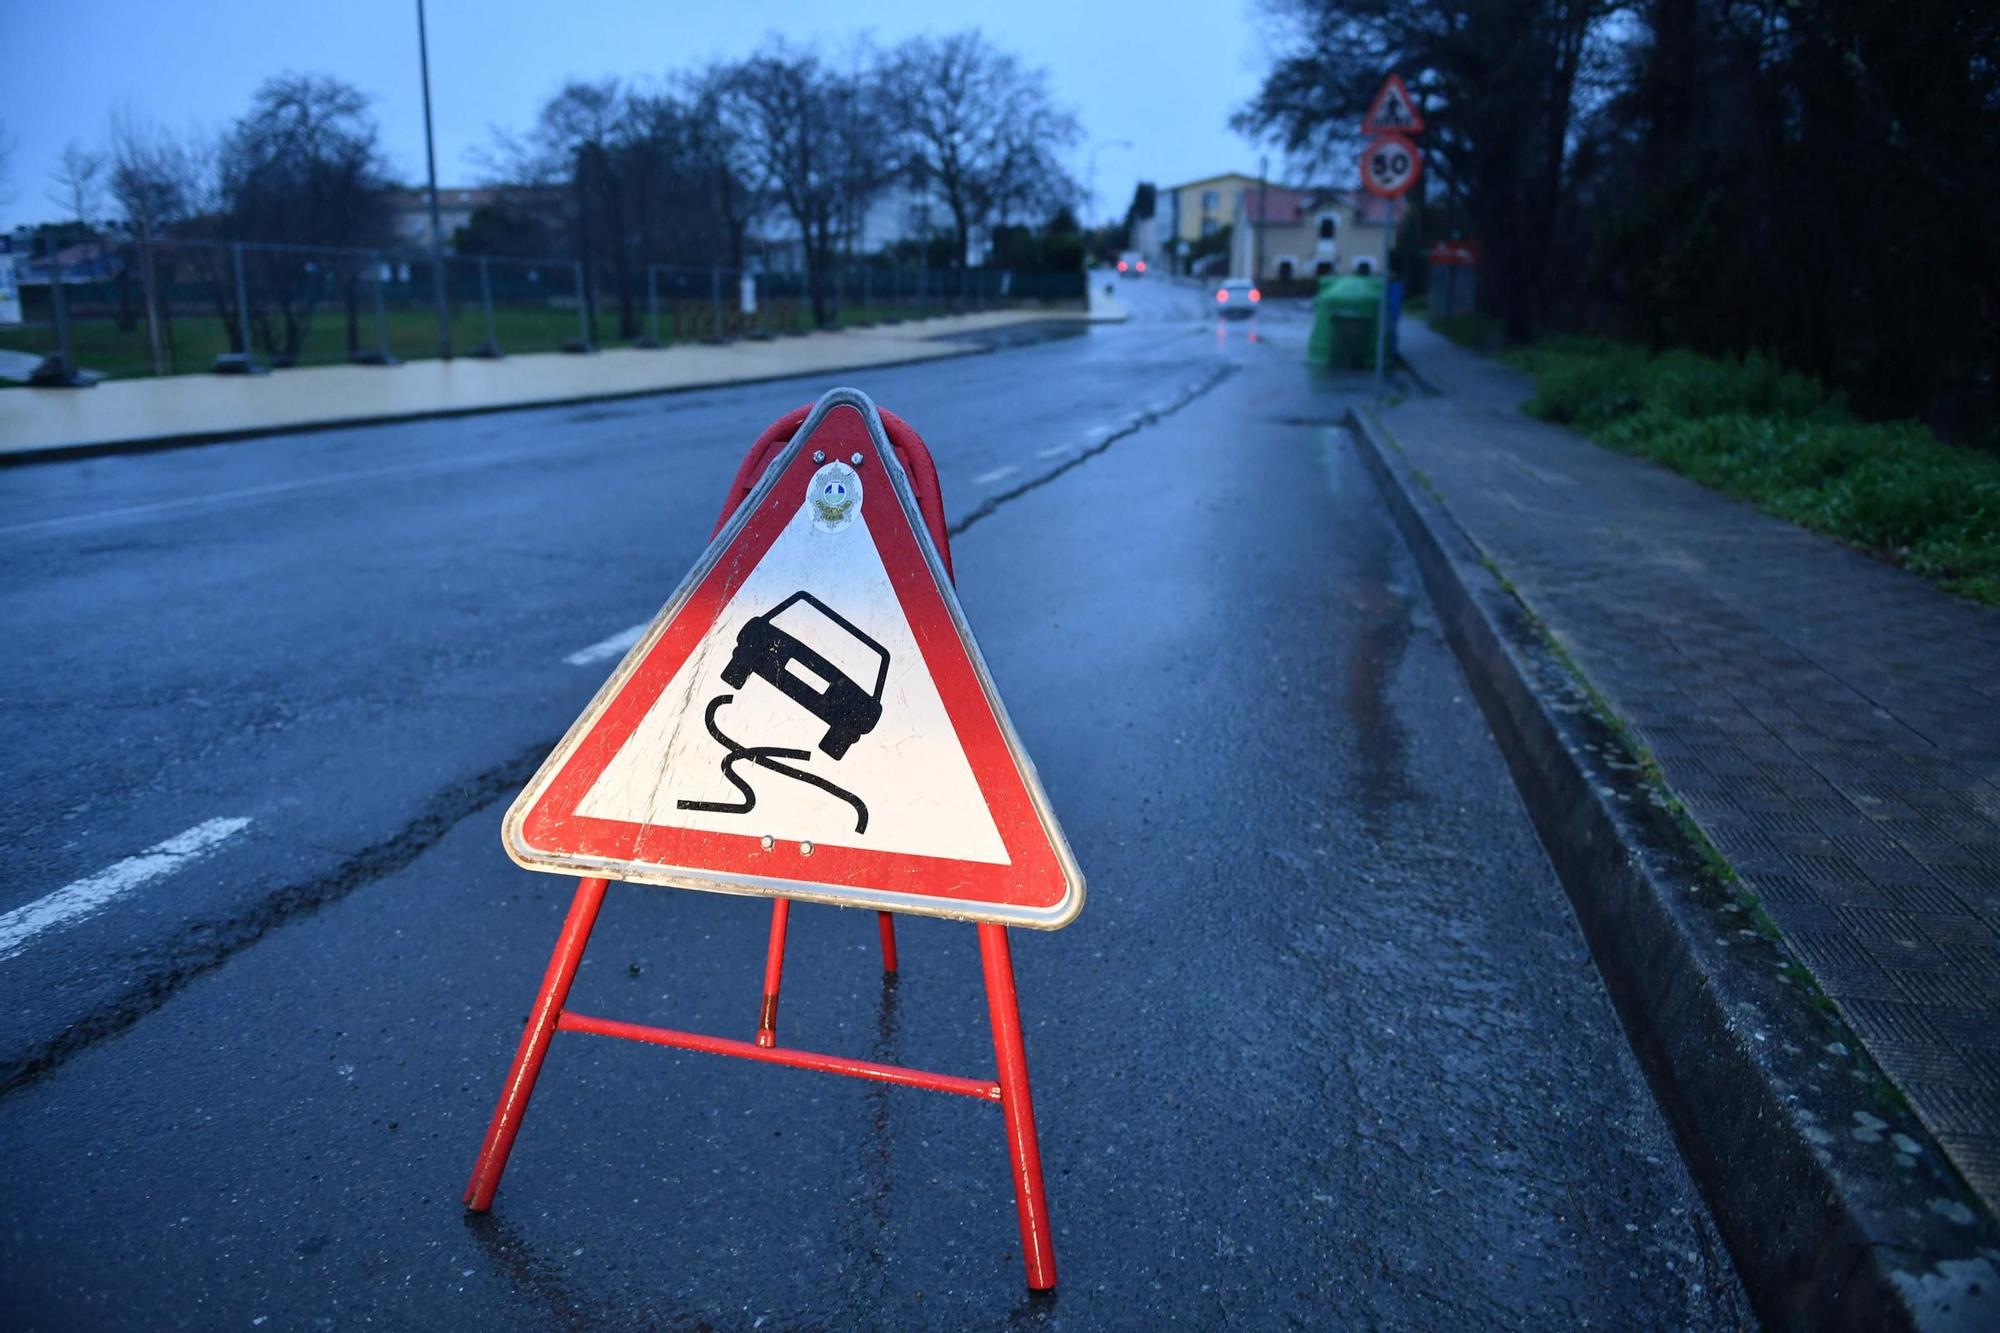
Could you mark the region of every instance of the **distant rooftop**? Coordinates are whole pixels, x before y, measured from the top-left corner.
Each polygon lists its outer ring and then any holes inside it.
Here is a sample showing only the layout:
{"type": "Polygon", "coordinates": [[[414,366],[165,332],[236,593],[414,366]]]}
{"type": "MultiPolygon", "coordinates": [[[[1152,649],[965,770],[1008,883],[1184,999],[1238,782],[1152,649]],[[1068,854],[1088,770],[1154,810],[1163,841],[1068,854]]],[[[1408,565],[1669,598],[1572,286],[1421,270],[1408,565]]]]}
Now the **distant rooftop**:
{"type": "Polygon", "coordinates": [[[1272,184],[1265,188],[1248,190],[1245,196],[1245,213],[1250,223],[1284,225],[1298,221],[1304,215],[1324,206],[1337,205],[1345,201],[1346,192],[1326,187],[1291,187],[1272,184]]]}
{"type": "Polygon", "coordinates": [[[1218,181],[1237,179],[1254,181],[1258,178],[1253,173],[1233,171],[1199,178],[1178,184],[1161,187],[1167,191],[1177,191],[1218,181]]]}

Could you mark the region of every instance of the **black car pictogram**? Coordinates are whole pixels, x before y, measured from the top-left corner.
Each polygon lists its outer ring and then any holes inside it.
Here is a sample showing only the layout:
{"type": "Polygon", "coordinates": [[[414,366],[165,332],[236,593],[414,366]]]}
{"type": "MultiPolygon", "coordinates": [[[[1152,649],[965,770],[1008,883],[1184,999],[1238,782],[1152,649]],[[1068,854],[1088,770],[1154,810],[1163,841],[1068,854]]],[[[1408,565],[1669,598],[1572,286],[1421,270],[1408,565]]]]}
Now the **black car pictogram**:
{"type": "Polygon", "coordinates": [[[810,593],[801,590],[743,626],[722,678],[733,689],[742,689],[754,672],[825,723],[828,728],[818,747],[836,761],[880,721],[889,655],[882,646],[810,593]],[[866,688],[842,671],[829,657],[809,644],[808,640],[858,661],[850,645],[859,645],[876,663],[873,686],[866,688]]]}

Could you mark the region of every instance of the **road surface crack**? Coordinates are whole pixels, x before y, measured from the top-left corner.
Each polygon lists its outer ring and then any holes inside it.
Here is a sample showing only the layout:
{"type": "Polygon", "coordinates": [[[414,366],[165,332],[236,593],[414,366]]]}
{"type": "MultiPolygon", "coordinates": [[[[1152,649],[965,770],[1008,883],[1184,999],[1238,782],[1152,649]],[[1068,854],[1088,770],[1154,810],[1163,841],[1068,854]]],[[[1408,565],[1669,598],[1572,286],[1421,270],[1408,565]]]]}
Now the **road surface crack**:
{"type": "Polygon", "coordinates": [[[218,967],[274,929],[313,912],[411,864],[468,817],[519,790],[530,779],[554,743],[545,740],[431,797],[420,812],[391,837],[360,850],[319,876],[285,885],[226,915],[193,920],[140,967],[132,982],[120,993],[55,1034],[19,1050],[0,1053],[0,1097],[35,1082],[99,1040],[120,1033],[160,1007],[188,983],[218,967]]]}
{"type": "Polygon", "coordinates": [[[948,529],[949,536],[956,537],[1003,506],[1050,483],[1106,451],[1118,442],[1176,413],[1221,385],[1241,367],[1228,362],[1165,406],[1141,412],[1103,439],[1044,472],[1013,488],[990,496],[948,529]]]}

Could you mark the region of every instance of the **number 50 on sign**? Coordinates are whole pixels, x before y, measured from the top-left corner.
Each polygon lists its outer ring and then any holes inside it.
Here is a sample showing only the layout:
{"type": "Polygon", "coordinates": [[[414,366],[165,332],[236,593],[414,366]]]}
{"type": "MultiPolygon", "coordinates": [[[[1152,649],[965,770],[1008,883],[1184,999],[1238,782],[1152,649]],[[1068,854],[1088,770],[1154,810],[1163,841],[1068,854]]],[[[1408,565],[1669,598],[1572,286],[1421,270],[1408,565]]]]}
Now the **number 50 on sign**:
{"type": "Polygon", "coordinates": [[[1418,180],[1421,170],[1421,155],[1415,145],[1400,135],[1386,134],[1375,138],[1366,145],[1361,156],[1361,171],[1363,187],[1370,193],[1382,198],[1396,198],[1407,192],[1418,180]]]}

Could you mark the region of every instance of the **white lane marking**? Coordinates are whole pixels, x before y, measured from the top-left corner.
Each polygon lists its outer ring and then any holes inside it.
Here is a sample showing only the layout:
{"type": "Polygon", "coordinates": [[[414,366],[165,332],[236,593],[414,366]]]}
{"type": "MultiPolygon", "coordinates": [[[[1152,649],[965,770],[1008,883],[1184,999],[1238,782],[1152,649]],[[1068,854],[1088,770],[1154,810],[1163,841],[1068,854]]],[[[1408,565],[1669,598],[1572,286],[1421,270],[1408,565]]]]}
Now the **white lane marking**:
{"type": "Polygon", "coordinates": [[[1001,467],[982,474],[973,478],[973,485],[984,485],[1000,481],[1016,472],[1018,468],[1010,465],[1001,467]]]}
{"type": "Polygon", "coordinates": [[[248,826],[251,821],[241,816],[211,819],[83,879],[0,916],[0,960],[11,958],[41,932],[90,916],[121,895],[149,881],[172,872],[207,853],[248,826]]]}
{"type": "Polygon", "coordinates": [[[586,665],[622,654],[638,642],[652,622],[646,621],[628,628],[566,656],[563,660],[569,665],[578,666],[586,665]]]}
{"type": "Polygon", "coordinates": [[[1070,445],[1057,445],[1037,451],[1036,458],[1048,459],[1066,455],[1073,451],[1070,445]]]}

